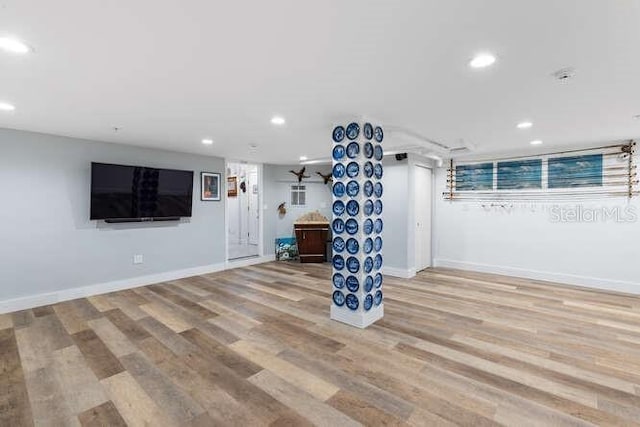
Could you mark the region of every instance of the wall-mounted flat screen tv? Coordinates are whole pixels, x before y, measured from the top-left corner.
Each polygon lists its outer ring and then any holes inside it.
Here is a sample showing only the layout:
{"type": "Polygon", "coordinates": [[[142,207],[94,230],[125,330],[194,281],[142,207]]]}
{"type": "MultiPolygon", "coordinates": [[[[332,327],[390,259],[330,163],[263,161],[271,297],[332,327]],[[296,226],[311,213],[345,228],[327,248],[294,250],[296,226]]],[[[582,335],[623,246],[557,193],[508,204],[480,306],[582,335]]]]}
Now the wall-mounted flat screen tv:
{"type": "Polygon", "coordinates": [[[90,220],[104,220],[112,222],[166,220],[192,216],[193,171],[163,169],[139,166],[132,166],[98,163],[93,162],[91,170],[91,193],[90,220]]]}

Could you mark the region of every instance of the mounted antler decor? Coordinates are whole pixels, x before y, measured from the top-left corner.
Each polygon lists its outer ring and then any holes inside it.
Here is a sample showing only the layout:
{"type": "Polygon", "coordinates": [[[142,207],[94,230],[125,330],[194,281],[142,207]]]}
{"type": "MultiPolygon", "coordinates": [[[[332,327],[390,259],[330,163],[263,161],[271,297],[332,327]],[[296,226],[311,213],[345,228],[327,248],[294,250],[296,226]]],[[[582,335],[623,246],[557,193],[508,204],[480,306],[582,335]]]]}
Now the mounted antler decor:
{"type": "Polygon", "coordinates": [[[333,181],[333,174],[331,173],[325,175],[320,172],[316,172],[317,174],[323,178],[324,182],[325,185],[333,181]]]}
{"type": "Polygon", "coordinates": [[[297,176],[299,184],[301,182],[303,178],[309,178],[310,176],[304,174],[306,170],[306,167],[303,167],[300,171],[296,172],[297,171],[290,170],[289,172],[297,176]]]}

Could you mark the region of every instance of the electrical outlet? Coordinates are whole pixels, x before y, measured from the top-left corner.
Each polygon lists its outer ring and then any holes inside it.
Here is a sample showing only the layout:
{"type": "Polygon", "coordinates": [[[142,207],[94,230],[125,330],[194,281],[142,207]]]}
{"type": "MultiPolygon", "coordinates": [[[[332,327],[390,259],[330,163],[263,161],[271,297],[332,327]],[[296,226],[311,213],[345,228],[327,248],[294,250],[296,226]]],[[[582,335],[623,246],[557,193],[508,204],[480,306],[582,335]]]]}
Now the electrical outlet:
{"type": "Polygon", "coordinates": [[[133,263],[136,264],[142,264],[144,261],[143,256],[142,254],[138,254],[133,256],[133,263]]]}

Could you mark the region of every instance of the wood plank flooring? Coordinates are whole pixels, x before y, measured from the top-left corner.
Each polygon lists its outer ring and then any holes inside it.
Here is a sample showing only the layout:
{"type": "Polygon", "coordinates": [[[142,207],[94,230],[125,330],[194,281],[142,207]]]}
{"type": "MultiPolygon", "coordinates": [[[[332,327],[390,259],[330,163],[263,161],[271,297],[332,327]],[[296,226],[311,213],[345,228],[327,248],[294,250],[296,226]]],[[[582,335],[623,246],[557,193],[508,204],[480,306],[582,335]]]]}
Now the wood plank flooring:
{"type": "Polygon", "coordinates": [[[385,278],[385,319],[362,331],[328,319],[331,269],[326,265],[270,263],[0,315],[0,426],[222,426],[227,425],[322,426],[387,425],[433,426],[468,425],[556,425],[640,425],[640,297],[507,277],[442,269],[428,269],[411,280],[385,278]]]}

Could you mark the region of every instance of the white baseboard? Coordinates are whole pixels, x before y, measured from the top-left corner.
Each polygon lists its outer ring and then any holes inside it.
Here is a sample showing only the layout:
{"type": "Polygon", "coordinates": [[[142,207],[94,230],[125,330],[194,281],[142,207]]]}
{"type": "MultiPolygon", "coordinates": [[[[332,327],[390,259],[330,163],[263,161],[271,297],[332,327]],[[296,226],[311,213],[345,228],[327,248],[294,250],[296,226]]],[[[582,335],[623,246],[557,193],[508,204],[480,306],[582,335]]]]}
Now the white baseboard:
{"type": "Polygon", "coordinates": [[[121,290],[129,289],[153,284],[222,271],[224,270],[269,262],[275,260],[275,255],[261,256],[238,261],[234,261],[184,269],[136,277],[69,289],[0,301],[0,314],[13,312],[75,299],[88,297],[121,290]]]}
{"type": "Polygon", "coordinates": [[[403,278],[407,279],[412,278],[416,276],[416,272],[415,268],[407,269],[403,269],[392,267],[387,266],[383,266],[382,271],[384,275],[386,275],[399,278],[403,278]]]}
{"type": "Polygon", "coordinates": [[[384,317],[384,304],[380,304],[379,306],[371,308],[368,312],[356,311],[352,311],[343,307],[338,307],[332,304],[330,310],[330,318],[337,321],[359,328],[363,329],[376,322],[376,321],[384,317]]]}
{"type": "Polygon", "coordinates": [[[230,269],[244,267],[268,262],[275,261],[275,254],[270,255],[250,257],[236,260],[227,261],[225,265],[225,269],[230,269]]]}
{"type": "Polygon", "coordinates": [[[635,283],[627,281],[613,280],[584,276],[526,269],[514,267],[502,266],[454,260],[442,259],[434,259],[434,266],[479,272],[490,273],[546,281],[613,291],[636,294],[640,294],[640,283],[635,283]]]}

